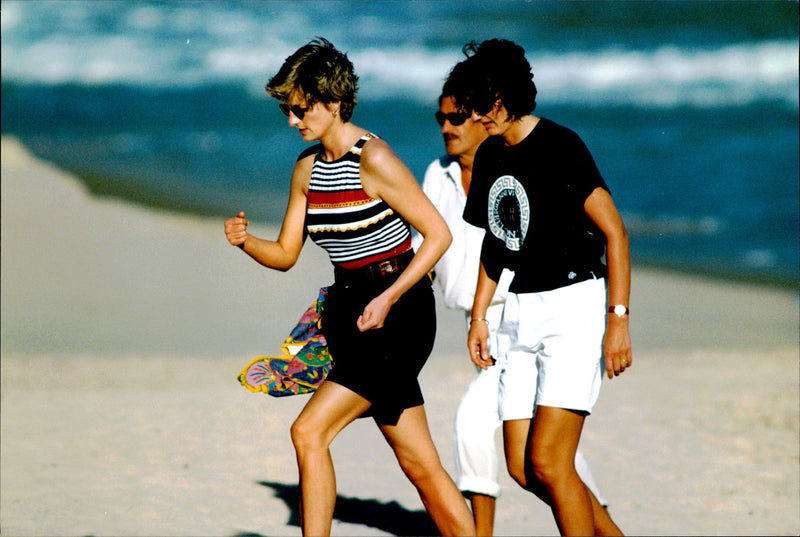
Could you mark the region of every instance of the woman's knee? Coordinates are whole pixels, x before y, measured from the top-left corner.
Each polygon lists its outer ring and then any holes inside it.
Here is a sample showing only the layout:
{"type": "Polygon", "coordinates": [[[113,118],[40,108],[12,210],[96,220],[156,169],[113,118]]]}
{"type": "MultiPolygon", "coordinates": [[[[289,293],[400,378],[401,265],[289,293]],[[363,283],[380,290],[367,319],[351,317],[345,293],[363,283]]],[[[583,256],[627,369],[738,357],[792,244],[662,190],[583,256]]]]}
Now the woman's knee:
{"type": "Polygon", "coordinates": [[[400,456],[398,460],[400,466],[405,475],[413,482],[415,482],[426,479],[430,473],[430,469],[426,467],[426,465],[414,458],[404,457],[400,456]]]}
{"type": "Polygon", "coordinates": [[[543,484],[548,488],[556,483],[558,479],[563,478],[570,471],[574,471],[574,466],[571,465],[571,461],[565,464],[564,458],[558,454],[552,453],[545,450],[536,450],[531,457],[531,466],[533,474],[537,480],[543,484]]]}
{"type": "Polygon", "coordinates": [[[398,455],[397,460],[402,470],[409,480],[415,484],[422,483],[434,477],[439,473],[444,471],[438,458],[429,460],[424,458],[420,458],[415,456],[403,455],[398,455]]]}
{"type": "Polygon", "coordinates": [[[290,429],[291,439],[296,451],[299,453],[317,449],[327,449],[327,443],[319,428],[309,420],[300,416],[295,420],[290,429]]]}

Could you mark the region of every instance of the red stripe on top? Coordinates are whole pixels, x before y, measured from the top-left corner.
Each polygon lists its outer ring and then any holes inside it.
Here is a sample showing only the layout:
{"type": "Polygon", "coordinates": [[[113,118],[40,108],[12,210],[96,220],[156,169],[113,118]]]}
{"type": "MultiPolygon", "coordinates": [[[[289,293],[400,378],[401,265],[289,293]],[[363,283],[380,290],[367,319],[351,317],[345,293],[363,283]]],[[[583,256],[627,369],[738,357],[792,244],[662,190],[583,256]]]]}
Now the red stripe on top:
{"type": "Polygon", "coordinates": [[[337,264],[337,266],[347,269],[353,269],[358,268],[377,262],[401,255],[411,249],[411,239],[409,238],[399,246],[387,252],[372,256],[358,259],[353,261],[337,264]]]}
{"type": "Polygon", "coordinates": [[[317,191],[310,191],[308,194],[309,206],[316,206],[337,205],[346,204],[352,202],[362,202],[375,201],[362,190],[355,191],[351,190],[348,191],[323,192],[317,191]]]}

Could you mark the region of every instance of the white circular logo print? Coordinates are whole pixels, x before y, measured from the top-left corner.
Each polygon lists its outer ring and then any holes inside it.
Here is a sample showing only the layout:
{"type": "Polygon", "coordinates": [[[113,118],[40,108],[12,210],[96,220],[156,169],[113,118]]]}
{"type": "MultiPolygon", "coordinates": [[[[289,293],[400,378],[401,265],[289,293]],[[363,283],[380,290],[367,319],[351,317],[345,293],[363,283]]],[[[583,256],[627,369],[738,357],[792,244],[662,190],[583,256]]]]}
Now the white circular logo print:
{"type": "Polygon", "coordinates": [[[488,207],[488,220],[490,229],[493,235],[504,242],[508,250],[519,251],[525,239],[530,221],[530,206],[525,190],[515,176],[505,175],[498,178],[493,184],[489,192],[488,207]]]}

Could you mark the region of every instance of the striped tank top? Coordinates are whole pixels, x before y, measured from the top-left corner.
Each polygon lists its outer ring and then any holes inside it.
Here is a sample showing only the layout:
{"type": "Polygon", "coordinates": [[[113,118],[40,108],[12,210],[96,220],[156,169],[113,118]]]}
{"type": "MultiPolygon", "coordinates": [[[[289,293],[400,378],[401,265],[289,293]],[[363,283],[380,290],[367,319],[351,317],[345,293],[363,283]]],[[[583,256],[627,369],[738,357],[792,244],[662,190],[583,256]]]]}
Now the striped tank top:
{"type": "Polygon", "coordinates": [[[327,251],[333,264],[349,270],[387,259],[408,251],[411,247],[411,237],[409,224],[385,202],[369,197],[363,189],[359,171],[361,151],[365,143],[376,136],[370,133],[363,136],[345,155],[333,162],[324,162],[318,153],[313,164],[307,200],[306,228],[312,240],[327,251]]]}

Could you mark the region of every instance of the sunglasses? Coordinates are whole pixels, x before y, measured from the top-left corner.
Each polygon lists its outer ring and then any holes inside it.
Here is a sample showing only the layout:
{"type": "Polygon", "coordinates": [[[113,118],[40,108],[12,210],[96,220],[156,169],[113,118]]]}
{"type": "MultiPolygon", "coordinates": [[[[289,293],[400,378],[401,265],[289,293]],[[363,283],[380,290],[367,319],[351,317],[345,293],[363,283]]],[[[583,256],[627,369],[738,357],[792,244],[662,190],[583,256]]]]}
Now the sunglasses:
{"type": "Polygon", "coordinates": [[[465,112],[447,113],[447,114],[437,111],[435,115],[436,120],[440,126],[443,126],[445,121],[449,121],[452,126],[459,126],[463,124],[472,114],[465,112]]]}
{"type": "Polygon", "coordinates": [[[285,103],[280,103],[279,107],[283,114],[288,117],[290,112],[294,114],[299,120],[303,119],[305,115],[311,107],[306,107],[304,108],[298,105],[293,105],[291,106],[285,103]]]}
{"type": "Polygon", "coordinates": [[[471,101],[472,108],[480,115],[485,115],[496,109],[500,100],[496,95],[487,95],[482,97],[474,97],[471,101]]]}

